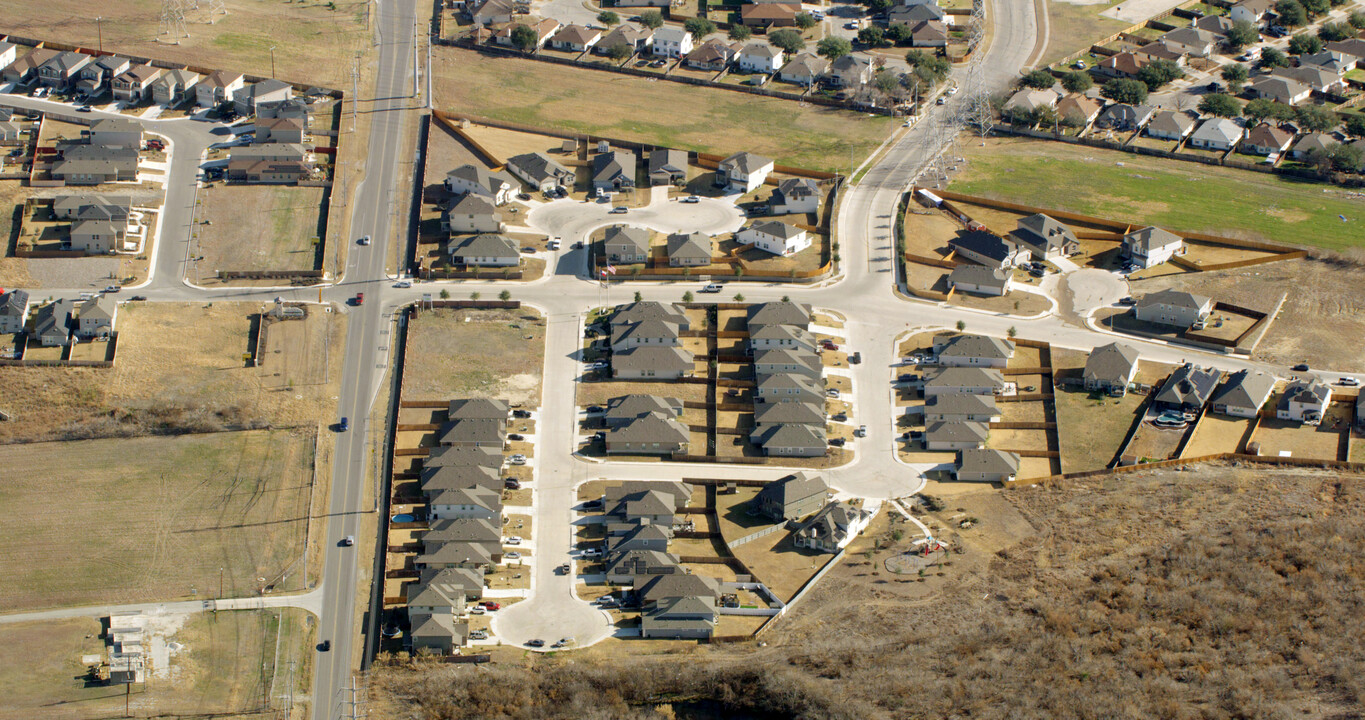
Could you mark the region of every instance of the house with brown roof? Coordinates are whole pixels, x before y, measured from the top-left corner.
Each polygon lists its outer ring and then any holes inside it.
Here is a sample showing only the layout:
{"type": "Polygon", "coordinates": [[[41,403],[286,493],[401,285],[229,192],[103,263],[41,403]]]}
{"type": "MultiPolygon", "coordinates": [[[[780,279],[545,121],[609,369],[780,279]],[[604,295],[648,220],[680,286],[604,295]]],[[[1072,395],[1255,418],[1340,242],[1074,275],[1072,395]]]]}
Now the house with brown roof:
{"type": "Polygon", "coordinates": [[[602,37],[601,30],[577,24],[570,24],[559,30],[550,40],[550,46],[555,49],[572,52],[583,52],[590,49],[600,41],[602,37]]]}
{"type": "Polygon", "coordinates": [[[801,10],[799,4],[791,3],[749,3],[740,6],[740,18],[743,25],[753,28],[794,27],[796,23],[795,17],[801,10]]]}
{"type": "Polygon", "coordinates": [[[1141,69],[1151,62],[1145,58],[1139,57],[1133,53],[1124,51],[1109,57],[1099,63],[1095,69],[1096,74],[1117,78],[1135,78],[1141,69]]]}
{"type": "Polygon", "coordinates": [[[161,77],[163,70],[149,65],[135,65],[113,79],[111,85],[114,98],[119,101],[129,103],[139,103],[147,98],[151,90],[151,84],[161,77]]]}
{"type": "Polygon", "coordinates": [[[1293,133],[1271,124],[1263,122],[1252,129],[1239,147],[1239,152],[1248,154],[1267,155],[1283,153],[1290,145],[1295,137],[1293,133]]]}
{"type": "Polygon", "coordinates": [[[1058,117],[1081,126],[1088,124],[1098,116],[1103,106],[1098,102],[1082,95],[1071,95],[1058,102],[1055,108],[1058,117]]]}

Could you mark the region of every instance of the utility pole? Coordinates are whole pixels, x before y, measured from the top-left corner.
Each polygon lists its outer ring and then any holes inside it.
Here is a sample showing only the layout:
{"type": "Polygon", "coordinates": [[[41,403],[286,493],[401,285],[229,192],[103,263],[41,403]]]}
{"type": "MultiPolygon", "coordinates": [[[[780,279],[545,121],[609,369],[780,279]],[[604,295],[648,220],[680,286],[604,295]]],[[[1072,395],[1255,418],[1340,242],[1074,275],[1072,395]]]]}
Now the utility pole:
{"type": "Polygon", "coordinates": [[[351,73],[353,89],[351,99],[351,131],[354,132],[356,128],[356,121],[359,97],[358,92],[358,85],[361,53],[357,51],[354,55],[352,69],[351,73]]]}
{"type": "Polygon", "coordinates": [[[276,77],[275,56],[274,52],[277,46],[270,46],[269,49],[271,60],[271,76],[272,78],[276,77]]]}
{"type": "Polygon", "coordinates": [[[97,31],[99,39],[99,50],[102,54],[103,51],[102,46],[102,16],[96,16],[97,27],[97,31]]]}

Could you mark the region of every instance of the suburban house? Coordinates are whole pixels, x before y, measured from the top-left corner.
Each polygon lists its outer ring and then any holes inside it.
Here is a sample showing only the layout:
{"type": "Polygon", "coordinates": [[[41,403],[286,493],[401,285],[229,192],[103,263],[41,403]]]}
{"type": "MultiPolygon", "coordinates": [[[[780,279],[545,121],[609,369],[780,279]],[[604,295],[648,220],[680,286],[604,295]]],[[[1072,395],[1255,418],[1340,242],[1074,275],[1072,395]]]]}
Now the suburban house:
{"type": "Polygon", "coordinates": [[[1349,60],[1337,59],[1342,54],[1325,51],[1318,56],[1323,65],[1310,63],[1305,57],[1300,57],[1300,66],[1289,68],[1275,68],[1270,75],[1291,79],[1308,86],[1311,90],[1321,93],[1338,92],[1344,88],[1345,82],[1341,75],[1355,65],[1355,59],[1345,55],[1349,60]]]}
{"type": "Polygon", "coordinates": [[[1145,57],[1140,57],[1132,52],[1124,51],[1106,58],[1095,67],[1096,74],[1113,78],[1135,78],[1143,67],[1150,63],[1145,57]]]}
{"type": "Polygon", "coordinates": [[[1002,108],[1005,112],[1016,110],[1027,112],[1032,112],[1042,108],[1052,108],[1057,104],[1059,97],[1055,91],[1048,89],[1023,89],[1014,93],[1005,103],[1002,108]]]}
{"type": "Polygon", "coordinates": [[[997,269],[1005,269],[1024,264],[1031,260],[1031,251],[995,234],[982,230],[971,230],[962,233],[949,241],[949,248],[958,255],[990,268],[997,269]]]}
{"type": "Polygon", "coordinates": [[[972,448],[959,451],[956,461],[954,475],[956,480],[960,481],[1002,483],[1013,481],[1017,475],[1021,457],[1015,453],[986,448],[972,448]]]}
{"type": "Polygon", "coordinates": [[[614,377],[621,379],[676,379],[689,375],[694,369],[693,354],[680,347],[670,346],[640,346],[612,354],[611,365],[614,377]]]}
{"type": "Polygon", "coordinates": [[[666,417],[680,418],[685,404],[680,399],[646,394],[631,394],[613,398],[608,401],[604,415],[604,422],[608,428],[613,429],[622,427],[645,415],[658,412],[666,417]]]}
{"type": "Polygon", "coordinates": [[[1196,120],[1185,112],[1171,111],[1160,111],[1155,113],[1145,129],[1145,133],[1150,137],[1169,140],[1178,141],[1183,139],[1192,132],[1196,124],[1196,120]]]}
{"type": "Polygon", "coordinates": [[[233,95],[233,101],[237,112],[242,115],[251,115],[256,113],[259,104],[287,100],[293,98],[293,87],[287,83],[273,78],[247,85],[236,91],[233,95]]]}
{"type": "Polygon", "coordinates": [[[717,168],[715,186],[728,186],[730,190],[736,190],[742,193],[752,192],[762,186],[767,177],[774,170],[774,160],[748,152],[740,152],[726,158],[719,163],[717,168]]]}
{"type": "Polygon", "coordinates": [[[872,514],[845,501],[828,503],[810,520],[793,533],[793,544],[797,547],[811,549],[826,553],[837,553],[850,543],[870,522],[872,514]]]}
{"type": "Polygon", "coordinates": [[[808,425],[822,429],[827,421],[821,404],[793,402],[780,402],[778,403],[762,403],[755,405],[754,417],[756,430],[765,430],[770,427],[781,425],[808,425]]]}
{"type": "Polygon", "coordinates": [[[526,25],[522,23],[508,25],[497,31],[493,36],[493,43],[510,47],[514,45],[512,37],[515,28],[524,26],[528,27],[535,33],[536,41],[533,49],[538,49],[544,46],[549,40],[561,27],[560,23],[553,19],[547,18],[541,20],[533,25],[526,25]]]}
{"type": "Polygon", "coordinates": [[[792,27],[796,25],[796,16],[801,10],[800,3],[768,3],[747,3],[740,6],[740,23],[751,28],[761,28],[766,29],[786,27],[792,27]]]}
{"type": "Polygon", "coordinates": [[[601,30],[576,24],[570,24],[559,30],[550,40],[550,46],[555,49],[572,52],[584,52],[596,45],[602,36],[601,30]]]}
{"type": "Polygon", "coordinates": [[[1315,152],[1321,154],[1329,153],[1334,148],[1340,144],[1340,140],[1335,136],[1323,133],[1313,132],[1302,136],[1293,146],[1291,156],[1297,160],[1307,160],[1312,158],[1315,152]]]}
{"type": "Polygon", "coordinates": [[[1327,51],[1337,52],[1354,57],[1358,59],[1358,65],[1365,57],[1365,38],[1358,36],[1339,41],[1327,42],[1323,48],[1327,51]]]}
{"type": "Polygon", "coordinates": [[[949,290],[989,296],[1004,296],[1010,291],[1014,275],[1011,271],[977,265],[959,265],[949,273],[946,281],[949,290]]]}
{"type": "Polygon", "coordinates": [[[629,325],[651,320],[661,320],[675,326],[679,329],[686,330],[690,328],[690,323],[685,313],[676,305],[670,303],[650,302],[637,302],[626,304],[621,306],[612,313],[609,323],[613,330],[618,326],[629,325]]]}
{"type": "Polygon", "coordinates": [[[706,266],[711,263],[714,249],[714,241],[711,236],[698,232],[690,233],[674,233],[669,235],[666,242],[666,249],[670,267],[689,267],[706,266]]]}
{"type": "Polygon", "coordinates": [[[6,67],[15,62],[17,58],[18,46],[12,43],[5,41],[0,41],[0,68],[6,67]]]}
{"type": "Polygon", "coordinates": [[[1287,105],[1294,105],[1308,99],[1312,93],[1311,87],[1292,78],[1276,75],[1260,76],[1246,85],[1246,92],[1255,98],[1269,99],[1287,105]]]}
{"type": "Polygon", "coordinates": [[[1154,293],[1150,293],[1139,298],[1134,310],[1134,315],[1138,320],[1184,328],[1201,327],[1213,310],[1213,302],[1211,298],[1174,290],[1163,290],[1154,293]]]}
{"type": "Polygon", "coordinates": [[[926,450],[935,451],[964,450],[984,447],[988,436],[988,430],[985,424],[973,422],[937,422],[927,424],[924,433],[924,445],[926,450]]]}
{"type": "Polygon", "coordinates": [[[1259,23],[1274,6],[1274,0],[1242,0],[1232,5],[1227,16],[1234,22],[1248,22],[1254,25],[1259,23]]]}
{"type": "Polygon", "coordinates": [[[692,52],[694,46],[691,34],[681,27],[664,26],[657,29],[654,34],[652,50],[654,54],[674,58],[679,58],[687,55],[692,52]]]}
{"type": "Polygon", "coordinates": [[[510,23],[516,13],[517,6],[514,0],[487,0],[471,13],[471,18],[476,26],[485,26],[503,23],[510,23]]]}
{"type": "Polygon", "coordinates": [[[1136,348],[1120,342],[1116,342],[1094,348],[1089,355],[1082,373],[1083,387],[1089,391],[1100,391],[1116,397],[1122,397],[1135,376],[1139,361],[1139,354],[1136,348]]]}
{"type": "Polygon", "coordinates": [[[172,105],[192,96],[195,87],[202,77],[197,73],[187,70],[167,70],[152,85],[151,91],[154,102],[167,105],[172,105]]]}
{"type": "Polygon", "coordinates": [[[1015,351],[1015,342],[979,334],[966,334],[964,335],[939,335],[934,338],[932,348],[938,363],[946,367],[979,367],[1004,368],[1015,351]]]}
{"type": "Polygon", "coordinates": [[[622,553],[637,550],[665,552],[673,534],[671,528],[647,523],[639,523],[621,535],[609,535],[606,539],[606,551],[610,554],[622,553]]]}
{"type": "Polygon", "coordinates": [[[934,3],[930,2],[917,2],[906,4],[900,4],[894,7],[888,12],[887,19],[888,26],[901,25],[914,26],[927,21],[934,21],[946,24],[951,24],[951,16],[947,15],[944,10],[934,3]]]}
{"type": "Polygon", "coordinates": [[[443,424],[437,434],[437,440],[439,445],[502,448],[506,441],[506,420],[480,418],[454,419],[443,424]]]}
{"type": "Polygon", "coordinates": [[[194,85],[196,104],[201,107],[212,108],[229,101],[233,100],[234,96],[244,85],[245,80],[243,74],[219,70],[211,73],[205,78],[194,85]]]}
{"type": "Polygon", "coordinates": [[[808,178],[787,178],[780,181],[770,197],[769,204],[770,211],[776,214],[789,214],[814,213],[818,211],[820,194],[819,187],[815,181],[808,178]]]}
{"type": "Polygon", "coordinates": [[[22,57],[9,63],[0,73],[0,77],[6,82],[19,83],[26,83],[38,78],[38,68],[59,55],[60,51],[43,48],[34,48],[22,57]]]}
{"type": "Polygon", "coordinates": [[[1044,214],[1036,214],[1019,220],[1016,229],[1007,236],[1018,245],[1029,250],[1033,257],[1047,260],[1070,255],[1078,251],[1079,243],[1073,232],[1063,224],[1044,214]]]}
{"type": "Polygon", "coordinates": [[[976,367],[950,367],[929,371],[923,384],[923,396],[927,398],[946,393],[1002,394],[1007,385],[1003,375],[999,370],[976,367]]]}
{"type": "Polygon", "coordinates": [[[1295,134],[1268,123],[1261,123],[1249,131],[1246,138],[1240,146],[1238,151],[1246,154],[1267,155],[1282,153],[1288,149],[1294,138],[1295,134]]]}
{"type": "Polygon", "coordinates": [[[830,63],[825,82],[832,86],[845,88],[862,86],[871,80],[873,69],[871,60],[867,58],[853,55],[844,55],[830,63]]]}
{"type": "Polygon", "coordinates": [[[650,231],[644,228],[621,225],[609,226],[605,231],[603,242],[603,251],[609,261],[615,263],[639,263],[646,262],[650,255],[650,231]]]}
{"type": "Polygon", "coordinates": [[[634,323],[613,325],[611,336],[611,347],[613,351],[618,352],[642,346],[663,346],[678,347],[682,345],[680,337],[680,326],[666,320],[655,318],[649,318],[634,323]]]}
{"type": "Polygon", "coordinates": [[[924,407],[924,419],[925,423],[944,422],[964,422],[985,423],[998,422],[1002,417],[997,405],[994,395],[966,393],[942,393],[926,399],[924,407]]]}
{"type": "Polygon", "coordinates": [[[804,374],[773,374],[758,378],[754,395],[757,400],[766,403],[796,402],[805,403],[818,403],[824,396],[824,389],[822,383],[804,374]]]}
{"type": "Polygon", "coordinates": [[[452,201],[442,213],[442,229],[449,233],[502,233],[505,227],[497,208],[484,197],[472,194],[466,194],[452,201]]]}
{"type": "Polygon", "coordinates": [[[618,149],[597,153],[593,156],[592,165],[593,172],[592,186],[594,190],[617,191],[635,188],[636,156],[633,152],[618,149]]]}
{"type": "Polygon", "coordinates": [[[72,86],[77,82],[79,71],[94,60],[91,56],[76,52],[60,52],[38,67],[38,79],[44,85],[60,89],[66,89],[72,86]]]}
{"type": "Polygon", "coordinates": [[[938,20],[923,20],[910,26],[910,47],[923,47],[942,48],[946,47],[949,35],[946,24],[938,20]]]}
{"type": "Polygon", "coordinates": [[[235,148],[230,152],[227,170],[227,179],[254,183],[288,183],[307,178],[313,170],[313,162],[306,148],[299,144],[268,143],[235,148]]]}
{"type": "Polygon", "coordinates": [[[0,293],[0,334],[13,334],[23,332],[28,319],[29,299],[29,294],[23,290],[14,289],[7,292],[0,293]]]}
{"type": "MultiPolygon", "coordinates": [[[[1340,77],[1358,65],[1361,59],[1359,55],[1346,51],[1336,50],[1329,48],[1317,53],[1299,55],[1299,67],[1293,69],[1306,69],[1326,72],[1337,77],[1335,82],[1338,87],[1342,85],[1340,77]]],[[[1315,86],[1314,89],[1321,91],[1325,89],[1315,86]]],[[[1365,44],[1356,50],[1365,50],[1365,44]]],[[[1365,42],[1358,38],[1357,42],[1365,42]]],[[[1289,68],[1276,68],[1280,70],[1289,68]]]]}
{"type": "Polygon", "coordinates": [[[263,118],[258,114],[252,126],[256,143],[274,143],[301,144],[305,141],[305,127],[298,119],[286,117],[263,118]]]}
{"type": "Polygon", "coordinates": [[[492,448],[478,448],[437,447],[432,449],[423,464],[426,469],[435,468],[461,466],[472,466],[487,467],[495,469],[500,468],[503,462],[503,457],[500,450],[492,448]]]}
{"type": "Polygon", "coordinates": [[[735,239],[743,244],[750,245],[775,255],[783,256],[792,255],[811,246],[811,239],[806,231],[779,221],[760,221],[742,229],[735,234],[735,239]]]}
{"type": "Polygon", "coordinates": [[[800,327],[781,325],[764,325],[759,327],[751,326],[749,339],[751,351],[756,354],[760,351],[774,349],[801,349],[815,351],[815,340],[813,335],[808,331],[800,327]]]}
{"type": "MultiPolygon", "coordinates": [[[[605,446],[607,454],[659,455],[686,454],[690,436],[688,427],[671,413],[649,412],[635,418],[620,426],[607,431],[605,446]]],[[[669,516],[673,515],[670,507],[669,516]]]]}
{"type": "Polygon", "coordinates": [[[648,161],[648,172],[651,186],[664,186],[685,183],[687,178],[688,160],[688,153],[684,151],[671,149],[654,149],[650,154],[648,161]]]}
{"type": "MultiPolygon", "coordinates": [[[[737,65],[742,72],[774,73],[783,65],[784,53],[781,49],[771,45],[764,41],[747,43],[737,56],[737,65]]],[[[758,7],[749,5],[745,7],[758,7]]]]}
{"type": "Polygon", "coordinates": [[[444,182],[448,191],[454,194],[475,194],[489,199],[496,205],[502,205],[510,201],[518,191],[519,186],[515,178],[505,172],[492,172],[483,167],[467,164],[448,172],[444,182]]]}
{"type": "Polygon", "coordinates": [[[606,578],[608,582],[619,584],[632,584],[653,576],[671,574],[683,574],[687,571],[680,565],[678,556],[672,554],[655,551],[633,550],[606,557],[606,578]]]}
{"type": "Polygon", "coordinates": [[[503,509],[501,492],[480,487],[465,488],[444,490],[428,495],[428,514],[431,519],[477,518],[495,519],[501,516],[503,509]]]}
{"type": "Polygon", "coordinates": [[[774,325],[794,326],[803,329],[808,329],[811,322],[812,310],[811,305],[782,300],[784,301],[771,301],[748,306],[746,323],[752,333],[757,326],[774,325]]]}
{"type": "Polygon", "coordinates": [[[652,43],[653,35],[653,30],[628,24],[616,27],[598,41],[595,46],[595,51],[601,54],[607,54],[613,47],[625,46],[633,52],[643,52],[648,50],[652,43]]]}
{"type": "Polygon", "coordinates": [[[1102,109],[1101,103],[1082,95],[1071,95],[1059,101],[1055,108],[1057,116],[1065,121],[1081,126],[1087,125],[1097,118],[1102,109]]]}
{"type": "Polygon", "coordinates": [[[761,351],[754,356],[754,372],[757,377],[776,374],[799,374],[818,380],[822,374],[822,366],[820,356],[813,351],[804,349],[775,349],[761,351]]]}
{"type": "Polygon", "coordinates": [[[572,190],[576,177],[576,173],[542,152],[537,151],[513,156],[506,161],[506,169],[535,189],[545,193],[549,193],[558,189],[572,190]]]}
{"type": "Polygon", "coordinates": [[[1263,372],[1244,369],[1231,374],[1212,399],[1212,411],[1237,417],[1256,418],[1272,393],[1277,381],[1275,377],[1263,372]]]}
{"type": "Polygon", "coordinates": [[[1211,32],[1191,27],[1185,27],[1168,32],[1159,38],[1159,42],[1169,48],[1184,55],[1199,57],[1207,57],[1213,53],[1219,42],[1219,38],[1211,32]]]}
{"type": "Polygon", "coordinates": [[[1145,105],[1113,104],[1106,108],[1100,115],[1095,123],[1097,128],[1128,132],[1134,131],[1142,127],[1152,119],[1156,111],[1156,106],[1145,105]]]}
{"type": "Polygon", "coordinates": [[[1233,120],[1226,118],[1211,118],[1203,122],[1189,138],[1188,145],[1195,148],[1222,151],[1230,150],[1241,140],[1243,133],[1243,127],[1233,120]]]}
{"type": "Polygon", "coordinates": [[[98,195],[90,194],[88,195],[70,195],[58,196],[53,199],[53,216],[58,219],[71,220],[87,219],[96,220],[120,220],[127,222],[131,209],[131,196],[98,195]]]}
{"type": "Polygon", "coordinates": [[[143,133],[142,126],[133,121],[121,119],[102,119],[94,122],[86,132],[90,145],[114,148],[126,148],[141,149],[143,142],[143,133]]]}
{"type": "Polygon", "coordinates": [[[482,580],[475,570],[444,568],[424,571],[419,581],[410,584],[405,588],[406,606],[410,629],[409,634],[413,652],[441,655],[449,655],[466,642],[468,635],[467,623],[457,620],[468,600],[468,582],[478,581],[478,596],[482,596],[482,580]],[[472,577],[453,575],[462,572],[473,573],[472,577]]]}
{"type": "Polygon", "coordinates": [[[520,256],[516,243],[506,235],[493,233],[482,233],[461,240],[451,248],[451,259],[452,263],[469,267],[517,267],[520,263],[520,256]]]}
{"type": "Polygon", "coordinates": [[[88,96],[94,96],[101,92],[112,79],[127,70],[130,65],[130,60],[114,55],[108,55],[100,57],[89,63],[79,71],[76,86],[77,91],[88,96]]]}
{"type": "Polygon", "coordinates": [[[1307,424],[1315,425],[1321,422],[1331,401],[1332,387],[1313,376],[1292,378],[1286,387],[1276,409],[1276,419],[1289,420],[1307,424]]]}
{"type": "Polygon", "coordinates": [[[61,299],[40,307],[33,314],[33,335],[38,341],[39,345],[46,347],[70,345],[76,306],[72,299],[61,299]]]}
{"type": "Polygon", "coordinates": [[[1164,229],[1149,226],[1125,234],[1121,243],[1120,254],[1123,259],[1136,264],[1143,269],[1154,267],[1168,261],[1174,256],[1184,254],[1184,239],[1164,229]]]}
{"type": "Polygon", "coordinates": [[[1153,399],[1153,406],[1159,410],[1168,410],[1180,412],[1199,412],[1208,401],[1219,381],[1221,373],[1216,369],[1186,363],[1174,371],[1160,387],[1153,399]]]}
{"type": "Polygon", "coordinates": [[[58,146],[59,156],[53,163],[51,170],[53,178],[62,180],[66,185],[93,185],[110,182],[122,181],[131,182],[136,180],[138,163],[138,152],[136,148],[119,148],[80,144],[63,144],[58,146]]]}
{"type": "Polygon", "coordinates": [[[819,457],[825,454],[827,447],[826,431],[824,425],[779,424],[755,429],[750,435],[750,441],[762,449],[765,455],[775,457],[819,457]]]}
{"type": "Polygon", "coordinates": [[[79,219],[72,224],[69,233],[69,247],[73,250],[83,251],[88,254],[109,254],[122,249],[127,234],[128,224],[126,219],[111,220],[97,219],[79,219]]]}
{"type": "Polygon", "coordinates": [[[804,86],[809,86],[815,83],[826,73],[830,64],[828,60],[808,52],[803,52],[796,55],[781,68],[778,76],[780,80],[804,86]]]}
{"type": "Polygon", "coordinates": [[[820,475],[804,472],[798,472],[766,484],[755,497],[753,501],[757,512],[778,523],[799,520],[818,511],[826,502],[829,492],[829,487],[820,475]]]}
{"type": "Polygon", "coordinates": [[[725,69],[738,53],[739,44],[731,45],[717,39],[713,39],[702,44],[686,54],[684,64],[688,67],[701,70],[718,71],[725,69]]]}
{"type": "Polygon", "coordinates": [[[698,639],[708,638],[713,634],[717,621],[716,605],[721,593],[720,582],[712,577],[687,573],[637,577],[633,593],[641,609],[641,636],[647,638],[698,639]]]}
{"type": "Polygon", "coordinates": [[[1192,26],[1197,29],[1209,32],[1221,39],[1225,38],[1235,25],[1235,21],[1226,16],[1216,15],[1206,15],[1206,16],[1196,19],[1192,26]]]}
{"type": "MultiPolygon", "coordinates": [[[[484,465],[446,465],[424,468],[421,474],[420,487],[423,494],[429,497],[448,490],[477,487],[492,490],[501,490],[504,486],[504,482],[500,476],[497,468],[484,465]]],[[[471,448],[486,449],[501,456],[501,448],[492,447],[484,448],[473,446],[471,448]]],[[[449,446],[445,449],[467,449],[469,448],[449,446]]]]}
{"type": "Polygon", "coordinates": [[[20,139],[21,134],[19,125],[13,121],[3,116],[7,114],[0,111],[0,141],[7,142],[14,142],[20,139]]]}
{"type": "Polygon", "coordinates": [[[161,77],[164,71],[160,68],[149,65],[135,65],[114,78],[111,83],[113,97],[118,101],[128,103],[139,103],[149,98],[152,84],[161,77]]]}

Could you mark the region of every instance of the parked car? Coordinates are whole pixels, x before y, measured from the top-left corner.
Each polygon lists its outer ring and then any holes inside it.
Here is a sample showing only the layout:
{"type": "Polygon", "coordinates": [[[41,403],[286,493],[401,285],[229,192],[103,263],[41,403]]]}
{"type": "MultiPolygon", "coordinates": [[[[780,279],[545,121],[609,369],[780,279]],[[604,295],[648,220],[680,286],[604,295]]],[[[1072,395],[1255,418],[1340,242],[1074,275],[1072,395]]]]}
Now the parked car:
{"type": "Polygon", "coordinates": [[[507,439],[511,441],[524,441],[525,439],[523,435],[513,433],[508,435],[507,439]]]}
{"type": "Polygon", "coordinates": [[[600,499],[594,499],[583,502],[583,510],[598,510],[604,508],[604,502],[600,499]]]}
{"type": "Polygon", "coordinates": [[[521,488],[521,484],[520,481],[514,478],[506,478],[504,484],[506,489],[516,490],[521,488]]]}
{"type": "Polygon", "coordinates": [[[1130,296],[1122,298],[1117,302],[1121,305],[1128,306],[1132,306],[1136,305],[1136,299],[1130,296]]]}
{"type": "Polygon", "coordinates": [[[1360,383],[1356,379],[1349,377],[1340,377],[1335,384],[1346,387],[1358,387],[1360,383]]]}
{"type": "Polygon", "coordinates": [[[146,301],[148,296],[141,295],[134,295],[129,298],[129,301],[146,301]]]}
{"type": "Polygon", "coordinates": [[[521,409],[517,409],[512,411],[512,417],[520,419],[528,419],[532,417],[532,412],[527,410],[521,409]]]}
{"type": "Polygon", "coordinates": [[[1080,69],[1085,69],[1087,65],[1085,61],[1078,59],[1072,65],[1073,69],[1082,70],[1080,69]]]}
{"type": "Polygon", "coordinates": [[[547,242],[547,249],[552,251],[560,249],[561,245],[561,241],[557,239],[554,239],[547,242]]]}
{"type": "Polygon", "coordinates": [[[530,647],[539,648],[543,647],[546,643],[541,639],[531,639],[526,642],[526,646],[530,647]]]}
{"type": "Polygon", "coordinates": [[[509,536],[504,539],[503,543],[507,545],[511,545],[515,546],[521,544],[522,540],[519,536],[509,536]]]}
{"type": "Polygon", "coordinates": [[[526,457],[522,454],[513,454],[509,459],[509,464],[514,465],[526,465],[526,457]]]}
{"type": "Polygon", "coordinates": [[[484,608],[490,611],[495,611],[500,610],[500,604],[497,602],[489,600],[485,600],[480,603],[484,608]]]}
{"type": "Polygon", "coordinates": [[[843,438],[834,438],[829,440],[829,445],[835,447],[841,447],[845,446],[846,442],[843,438]]]}
{"type": "Polygon", "coordinates": [[[715,283],[710,283],[702,288],[700,292],[705,293],[719,293],[722,289],[722,285],[715,283]]]}
{"type": "Polygon", "coordinates": [[[861,354],[859,350],[848,357],[848,362],[851,364],[861,364],[861,354]]]}
{"type": "Polygon", "coordinates": [[[832,416],[831,415],[831,420],[838,422],[845,422],[849,419],[847,413],[843,412],[839,412],[832,416]]]}
{"type": "Polygon", "coordinates": [[[610,595],[606,595],[599,598],[598,601],[599,606],[609,608],[618,606],[618,603],[614,596],[610,595]]]}
{"type": "Polygon", "coordinates": [[[1301,364],[1294,365],[1291,370],[1298,372],[1308,372],[1310,369],[1308,364],[1301,364]]]}
{"type": "Polygon", "coordinates": [[[681,199],[680,202],[690,204],[694,204],[699,202],[700,198],[698,196],[692,195],[681,199]]]}
{"type": "Polygon", "coordinates": [[[826,396],[830,398],[836,398],[840,397],[839,390],[831,388],[826,390],[826,396]]]}
{"type": "Polygon", "coordinates": [[[914,382],[918,380],[919,376],[915,374],[899,374],[896,381],[905,383],[914,382]]]}
{"type": "Polygon", "coordinates": [[[591,414],[600,413],[604,412],[604,407],[597,405],[589,405],[585,410],[586,413],[591,414]]]}
{"type": "Polygon", "coordinates": [[[596,442],[605,442],[606,436],[605,431],[600,431],[593,434],[592,440],[596,442]]]}
{"type": "Polygon", "coordinates": [[[511,551],[504,553],[504,559],[521,559],[521,554],[517,551],[511,551]]]}
{"type": "Polygon", "coordinates": [[[839,346],[830,340],[826,339],[819,342],[820,347],[826,350],[835,351],[839,350],[839,346]]]}
{"type": "Polygon", "coordinates": [[[91,106],[87,105],[81,105],[76,108],[76,111],[82,113],[88,113],[92,111],[91,106]]]}
{"type": "Polygon", "coordinates": [[[488,638],[488,633],[484,630],[474,630],[469,633],[469,639],[474,640],[483,640],[488,638]]]}
{"type": "Polygon", "coordinates": [[[486,610],[482,607],[478,605],[468,608],[468,613],[472,615],[481,615],[486,614],[486,610]]]}
{"type": "Polygon", "coordinates": [[[565,647],[574,644],[575,640],[573,637],[563,637],[552,646],[555,647],[565,647]]]}
{"type": "Polygon", "coordinates": [[[589,558],[593,558],[600,557],[603,553],[602,549],[597,547],[591,547],[583,550],[583,556],[589,558]]]}

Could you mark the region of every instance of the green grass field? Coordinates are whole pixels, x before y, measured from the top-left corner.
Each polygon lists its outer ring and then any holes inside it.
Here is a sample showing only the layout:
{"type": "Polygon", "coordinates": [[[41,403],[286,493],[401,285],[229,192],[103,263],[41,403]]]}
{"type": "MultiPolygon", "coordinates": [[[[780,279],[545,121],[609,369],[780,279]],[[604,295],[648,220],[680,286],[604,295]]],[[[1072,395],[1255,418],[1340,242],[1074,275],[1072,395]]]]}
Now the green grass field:
{"type": "Polygon", "coordinates": [[[1127,28],[1130,23],[1098,15],[1122,0],[1116,0],[1105,4],[1078,5],[1065,2],[1047,2],[1049,27],[1048,43],[1038,65],[1044,67],[1069,54],[1088,48],[1095,42],[1127,28]]]}
{"type": "Polygon", "coordinates": [[[1331,185],[1290,180],[1273,175],[1046,141],[1010,138],[964,143],[961,151],[968,162],[965,171],[952,182],[951,190],[1031,205],[1157,225],[1175,231],[1189,231],[1331,249],[1340,251],[1365,245],[1365,205],[1331,185]]]}
{"type": "Polygon", "coordinates": [[[746,150],[777,159],[777,163],[827,171],[848,170],[851,157],[859,162],[884,140],[894,125],[892,119],[728,91],[513,58],[487,56],[463,49],[436,48],[433,60],[437,108],[548,128],[590,133],[677,148],[725,154],[746,150]]]}

